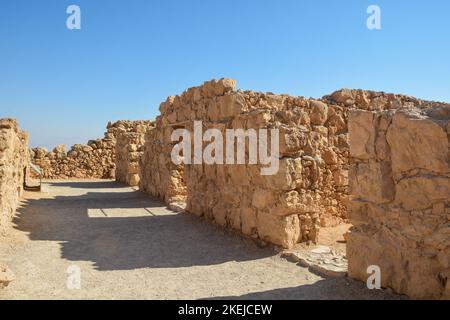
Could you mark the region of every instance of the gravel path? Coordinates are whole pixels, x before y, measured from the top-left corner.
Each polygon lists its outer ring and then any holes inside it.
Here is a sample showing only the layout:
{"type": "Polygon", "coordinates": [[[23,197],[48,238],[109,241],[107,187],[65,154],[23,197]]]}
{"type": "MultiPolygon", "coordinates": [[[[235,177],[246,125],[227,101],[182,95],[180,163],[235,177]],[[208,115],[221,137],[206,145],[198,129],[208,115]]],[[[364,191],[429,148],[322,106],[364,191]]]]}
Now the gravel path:
{"type": "Polygon", "coordinates": [[[162,203],[128,187],[109,181],[66,181],[62,182],[48,182],[43,194],[28,194],[14,221],[16,227],[11,236],[0,242],[0,263],[6,264],[15,274],[17,279],[7,288],[0,291],[0,299],[208,299],[212,298],[249,299],[389,299],[398,298],[383,291],[368,291],[362,283],[344,279],[325,279],[283,259],[270,248],[260,248],[256,244],[233,233],[227,232],[188,214],[176,214],[166,209],[162,203]],[[68,269],[81,271],[81,289],[67,289],[68,269]]]}

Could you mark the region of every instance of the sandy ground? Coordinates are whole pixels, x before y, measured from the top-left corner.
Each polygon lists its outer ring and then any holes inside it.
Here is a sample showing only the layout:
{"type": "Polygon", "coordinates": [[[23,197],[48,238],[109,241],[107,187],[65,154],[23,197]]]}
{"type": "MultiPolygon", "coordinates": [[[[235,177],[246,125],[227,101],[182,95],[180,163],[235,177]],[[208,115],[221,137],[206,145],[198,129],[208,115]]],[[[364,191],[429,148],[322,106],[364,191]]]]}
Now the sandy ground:
{"type": "Polygon", "coordinates": [[[370,291],[361,283],[347,279],[325,279],[281,258],[273,248],[260,248],[253,242],[234,233],[223,230],[188,214],[176,214],[166,209],[162,203],[139,192],[134,188],[125,187],[112,181],[66,181],[62,182],[47,182],[42,194],[28,193],[14,221],[15,228],[7,238],[0,241],[0,263],[7,264],[17,277],[8,288],[0,290],[0,299],[216,299],[220,298],[237,299],[398,299],[384,291],[370,291]],[[81,270],[81,289],[68,289],[68,280],[73,278],[72,270],[81,270]]]}

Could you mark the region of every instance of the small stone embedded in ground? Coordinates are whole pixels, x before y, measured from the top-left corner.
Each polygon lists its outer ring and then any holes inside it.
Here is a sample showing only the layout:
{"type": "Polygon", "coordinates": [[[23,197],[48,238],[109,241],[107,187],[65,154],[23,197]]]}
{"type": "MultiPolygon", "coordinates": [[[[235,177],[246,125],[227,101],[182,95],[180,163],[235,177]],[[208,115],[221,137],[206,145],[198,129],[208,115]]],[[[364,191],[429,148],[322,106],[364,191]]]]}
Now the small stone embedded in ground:
{"type": "Polygon", "coordinates": [[[327,254],[331,253],[331,249],[329,247],[325,246],[320,246],[316,247],[317,248],[311,250],[311,253],[318,254],[327,254]]]}
{"type": "Polygon", "coordinates": [[[289,261],[289,262],[298,263],[300,261],[301,255],[299,253],[295,252],[294,252],[286,251],[288,252],[283,252],[281,255],[281,257],[289,261]]]}
{"type": "Polygon", "coordinates": [[[178,202],[172,202],[174,203],[170,203],[168,206],[169,209],[175,212],[184,212],[186,209],[186,203],[178,202]]]}
{"type": "Polygon", "coordinates": [[[307,252],[293,251],[286,251],[280,256],[291,262],[298,263],[298,265],[307,268],[312,272],[317,273],[323,276],[337,278],[344,277],[347,275],[348,265],[347,261],[342,253],[337,252],[326,246],[319,246],[307,252]]]}

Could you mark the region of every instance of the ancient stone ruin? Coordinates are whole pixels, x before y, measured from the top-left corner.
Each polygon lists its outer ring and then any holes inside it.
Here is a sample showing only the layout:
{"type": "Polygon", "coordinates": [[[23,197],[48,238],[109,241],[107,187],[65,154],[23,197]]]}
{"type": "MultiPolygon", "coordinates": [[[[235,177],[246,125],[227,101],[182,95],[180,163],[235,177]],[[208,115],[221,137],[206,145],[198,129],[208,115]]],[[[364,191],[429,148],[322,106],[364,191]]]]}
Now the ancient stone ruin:
{"type": "Polygon", "coordinates": [[[66,152],[66,146],[62,145],[58,146],[51,152],[44,148],[35,148],[31,150],[31,156],[33,163],[39,166],[42,170],[44,179],[66,179],[70,178],[85,179],[115,179],[116,157],[116,142],[119,132],[136,132],[136,128],[151,122],[147,121],[121,121],[107,124],[107,129],[104,138],[90,141],[85,145],[78,144],[73,146],[70,151],[66,152]]]}
{"type": "Polygon", "coordinates": [[[268,241],[288,248],[301,241],[316,241],[320,226],[336,225],[346,218],[348,151],[345,108],[328,105],[325,101],[246,91],[235,91],[235,81],[223,79],[206,83],[202,86],[189,89],[180,96],[170,97],[160,106],[161,114],[156,121],[156,128],[148,133],[142,161],[142,172],[141,189],[170,203],[186,202],[186,210],[224,226],[238,230],[246,235],[268,241]],[[225,137],[225,129],[280,129],[280,161],[278,174],[261,176],[262,165],[245,164],[233,165],[175,165],[171,159],[171,151],[176,143],[171,140],[171,134],[175,129],[186,128],[192,131],[194,120],[201,120],[205,131],[210,128],[220,129],[225,137]]]}
{"type": "Polygon", "coordinates": [[[138,125],[136,121],[131,131],[128,129],[120,127],[117,135],[115,152],[116,156],[116,180],[124,183],[130,186],[138,186],[140,181],[140,177],[139,173],[140,169],[140,161],[143,154],[143,146],[145,142],[145,135],[148,130],[152,129],[152,123],[148,121],[148,122],[143,121],[138,125]]]}
{"type": "MultiPolygon", "coordinates": [[[[29,158],[28,141],[28,134],[20,129],[16,120],[12,119],[0,119],[0,242],[2,237],[6,235],[12,226],[12,220],[21,197],[23,193],[29,158]]],[[[14,273],[5,266],[0,263],[0,289],[6,287],[9,283],[15,279],[14,273]]]]}
{"type": "Polygon", "coordinates": [[[450,132],[450,106],[430,108],[421,104],[400,109],[375,112],[365,111],[353,111],[350,116],[350,147],[351,163],[350,176],[352,197],[349,206],[349,218],[354,227],[349,237],[347,251],[347,257],[349,261],[349,276],[364,281],[367,277],[366,269],[372,265],[380,266],[382,276],[382,285],[415,298],[441,298],[445,292],[450,293],[450,182],[449,150],[450,132]]]}
{"type": "Polygon", "coordinates": [[[5,233],[10,226],[11,220],[15,212],[23,192],[24,176],[28,163],[29,156],[28,151],[28,134],[20,129],[16,120],[10,119],[0,119],[0,236],[5,233]]]}
{"type": "Polygon", "coordinates": [[[319,100],[235,90],[235,81],[223,79],[206,83],[202,86],[189,89],[180,96],[170,97],[160,107],[161,114],[156,121],[156,128],[147,133],[141,169],[141,189],[178,207],[185,205],[187,211],[249,236],[271,242],[288,248],[301,241],[316,241],[320,226],[333,226],[347,219],[347,204],[349,206],[350,220],[356,226],[349,239],[350,276],[366,281],[369,265],[379,265],[384,275],[383,285],[418,298],[441,297],[448,288],[450,238],[449,233],[449,154],[448,135],[450,105],[420,100],[406,96],[359,90],[341,90],[319,100]],[[275,176],[261,176],[259,165],[177,165],[172,162],[170,153],[177,142],[170,138],[175,129],[186,128],[193,132],[194,120],[202,120],[203,131],[213,128],[223,131],[230,128],[241,129],[277,128],[280,132],[280,170],[275,176]],[[422,115],[405,123],[403,111],[420,107],[422,115]],[[425,290],[420,284],[427,277],[432,278],[425,290]],[[349,163],[352,189],[349,193],[349,163]],[[390,128],[390,117],[394,117],[394,125],[390,128]],[[353,138],[349,138],[349,127],[353,138]]]}
{"type": "Polygon", "coordinates": [[[342,90],[320,100],[236,90],[234,80],[209,81],[202,86],[189,89],[180,96],[170,98],[160,106],[161,114],[156,121],[156,127],[147,134],[142,163],[141,189],[170,203],[185,203],[187,211],[214,221],[219,224],[241,231],[245,234],[287,247],[301,241],[316,240],[320,226],[333,226],[347,219],[349,146],[348,135],[348,112],[353,109],[372,110],[382,110],[388,108],[398,108],[409,103],[430,103],[407,97],[373,92],[342,90]],[[275,128],[280,130],[280,171],[274,176],[264,176],[260,174],[261,165],[177,165],[173,163],[170,152],[178,141],[172,141],[171,135],[175,129],[186,128],[193,131],[194,120],[201,120],[205,131],[210,128],[220,129],[223,133],[226,129],[244,129],[275,128]]]}
{"type": "MultiPolygon", "coordinates": [[[[62,145],[49,152],[40,148],[31,150],[31,160],[42,168],[45,179],[87,178],[115,179],[161,199],[172,209],[188,212],[224,227],[237,231],[248,237],[290,248],[301,242],[316,243],[321,228],[349,222],[354,225],[348,237],[347,257],[350,277],[366,282],[368,267],[377,266],[381,269],[382,286],[414,298],[450,298],[450,148],[450,105],[380,92],[344,89],[319,99],[237,90],[235,80],[222,79],[207,82],[168,99],[160,105],[160,114],[155,121],[119,121],[108,125],[105,138],[90,142],[86,145],[75,145],[68,153],[62,145]],[[203,134],[214,128],[232,142],[210,152],[215,159],[222,158],[224,164],[197,162],[195,155],[189,163],[174,162],[174,151],[182,139],[173,139],[178,129],[187,129],[193,138],[200,132],[200,150],[204,151],[217,137],[209,136],[206,140],[203,134]],[[252,154],[258,153],[259,158],[266,156],[251,148],[249,142],[263,130],[279,130],[278,170],[272,175],[261,174],[270,163],[251,163],[252,154]],[[248,134],[244,142],[227,134],[231,128],[248,134]]],[[[28,160],[27,137],[13,120],[0,120],[0,135],[0,227],[10,220],[18,201],[28,160]]],[[[187,160],[188,154],[183,150],[176,158],[187,160]]],[[[274,151],[274,145],[268,143],[269,153],[274,151]]]]}

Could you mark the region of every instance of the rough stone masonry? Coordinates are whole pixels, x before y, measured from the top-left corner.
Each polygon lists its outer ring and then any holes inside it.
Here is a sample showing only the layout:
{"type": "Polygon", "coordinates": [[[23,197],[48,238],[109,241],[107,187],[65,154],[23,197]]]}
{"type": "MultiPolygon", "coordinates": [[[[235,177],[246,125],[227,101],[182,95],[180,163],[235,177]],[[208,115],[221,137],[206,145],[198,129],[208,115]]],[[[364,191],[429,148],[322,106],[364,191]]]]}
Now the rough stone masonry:
{"type": "Polygon", "coordinates": [[[28,165],[29,158],[28,145],[28,134],[20,129],[16,120],[10,119],[0,119],[0,236],[4,235],[10,227],[11,221],[23,192],[23,188],[25,169],[28,165]]]}
{"type": "MultiPolygon", "coordinates": [[[[344,214],[344,204],[339,211],[339,190],[334,189],[330,192],[321,187],[325,178],[320,169],[326,167],[325,162],[315,156],[328,146],[324,124],[328,107],[320,101],[313,102],[316,112],[313,117],[314,131],[311,125],[311,119],[306,111],[309,101],[302,99],[291,99],[286,96],[266,95],[250,92],[236,92],[234,80],[224,79],[219,81],[207,82],[202,86],[189,89],[180,96],[170,97],[160,107],[161,115],[156,120],[156,128],[147,134],[142,163],[141,189],[163,199],[170,204],[185,203],[187,211],[223,226],[238,230],[249,236],[269,241],[283,246],[289,247],[302,240],[316,240],[320,223],[320,212],[331,212],[326,210],[321,210],[321,206],[334,207],[335,217],[340,219],[344,214]],[[202,121],[204,131],[211,128],[219,129],[225,137],[225,129],[246,129],[277,128],[281,130],[281,148],[280,171],[274,176],[261,176],[259,165],[212,165],[200,164],[176,165],[171,158],[171,151],[178,141],[172,141],[171,136],[174,130],[182,128],[193,131],[194,121],[202,121]],[[326,195],[337,196],[337,200],[326,195]]],[[[338,161],[335,154],[336,166],[338,161]]]]}
{"type": "Polygon", "coordinates": [[[450,105],[443,105],[430,108],[426,105],[416,104],[397,109],[374,112],[368,111],[353,111],[349,118],[351,167],[350,172],[351,192],[352,196],[349,206],[349,218],[354,227],[348,239],[347,256],[349,263],[349,276],[363,281],[367,279],[366,269],[372,265],[380,266],[382,286],[417,299],[450,299],[450,127],[450,105]]]}
{"type": "Polygon", "coordinates": [[[246,235],[268,241],[288,248],[301,241],[317,241],[319,226],[333,226],[346,219],[348,159],[347,108],[330,103],[325,99],[317,100],[248,91],[236,91],[234,79],[207,82],[202,86],[189,89],[179,96],[168,98],[160,107],[161,114],[156,120],[156,128],[147,133],[141,169],[141,190],[164,199],[167,203],[181,205],[185,202],[187,211],[206,218],[223,226],[238,230],[246,235]],[[280,133],[280,169],[276,175],[264,176],[260,173],[261,165],[175,165],[171,159],[171,151],[176,143],[170,139],[174,129],[185,128],[192,131],[193,121],[202,121],[204,129],[214,128],[222,131],[225,137],[225,129],[278,129],[280,133]]]}
{"type": "Polygon", "coordinates": [[[131,129],[119,128],[115,150],[116,158],[116,181],[124,183],[130,186],[138,186],[140,179],[139,170],[140,172],[140,161],[143,154],[143,148],[145,140],[145,133],[153,128],[153,123],[149,121],[143,121],[138,123],[136,121],[131,129]]]}
{"type": "Polygon", "coordinates": [[[51,152],[44,148],[35,148],[31,150],[31,155],[33,163],[40,167],[43,173],[43,178],[50,179],[66,179],[70,178],[85,179],[114,179],[116,174],[116,143],[119,132],[136,132],[136,128],[151,123],[148,121],[132,121],[123,120],[112,123],[108,123],[106,132],[104,138],[90,141],[86,145],[76,144],[67,153],[65,144],[58,146],[51,152]]]}
{"type": "MultiPolygon", "coordinates": [[[[16,120],[3,118],[5,119],[0,119],[0,241],[8,233],[12,226],[12,220],[21,197],[23,193],[23,187],[25,179],[26,170],[28,166],[29,159],[28,140],[28,134],[20,129],[16,120]]],[[[15,278],[14,274],[7,267],[0,264],[0,290],[10,284],[15,278]]]]}
{"type": "Polygon", "coordinates": [[[347,218],[347,204],[349,207],[350,221],[356,225],[349,238],[348,253],[350,276],[364,281],[368,278],[367,267],[373,264],[381,266],[383,285],[416,298],[448,296],[449,252],[449,154],[448,150],[449,120],[449,105],[386,93],[344,89],[318,100],[235,90],[235,81],[224,79],[189,89],[179,96],[169,98],[161,105],[155,128],[147,133],[141,169],[141,189],[179,207],[185,202],[187,211],[248,235],[287,247],[301,241],[316,241],[320,226],[335,225],[347,218]],[[280,172],[274,176],[262,176],[258,165],[176,165],[171,161],[170,152],[177,142],[171,141],[171,133],[178,128],[192,129],[193,120],[202,120],[204,129],[215,128],[223,131],[229,128],[278,128],[280,132],[280,172]],[[348,190],[348,174],[349,164],[352,189],[348,190]],[[348,196],[351,192],[353,198],[348,205],[348,196]],[[349,127],[353,138],[349,140],[349,127]]]}
{"type": "Polygon", "coordinates": [[[202,86],[188,89],[182,95],[168,98],[160,107],[161,114],[156,120],[156,127],[147,133],[141,168],[141,190],[161,198],[174,207],[185,207],[187,211],[249,236],[271,242],[289,248],[301,241],[316,241],[321,226],[333,226],[347,219],[349,151],[348,124],[349,111],[357,109],[372,111],[379,111],[418,105],[431,108],[441,104],[404,96],[359,90],[341,90],[319,100],[250,91],[236,91],[234,79],[205,82],[202,86]],[[171,158],[171,151],[178,142],[171,139],[174,129],[185,128],[193,131],[194,121],[202,121],[204,129],[215,128],[223,132],[227,129],[244,129],[277,128],[280,132],[280,170],[275,176],[261,176],[260,165],[198,165],[194,164],[176,165],[171,158]]]}

